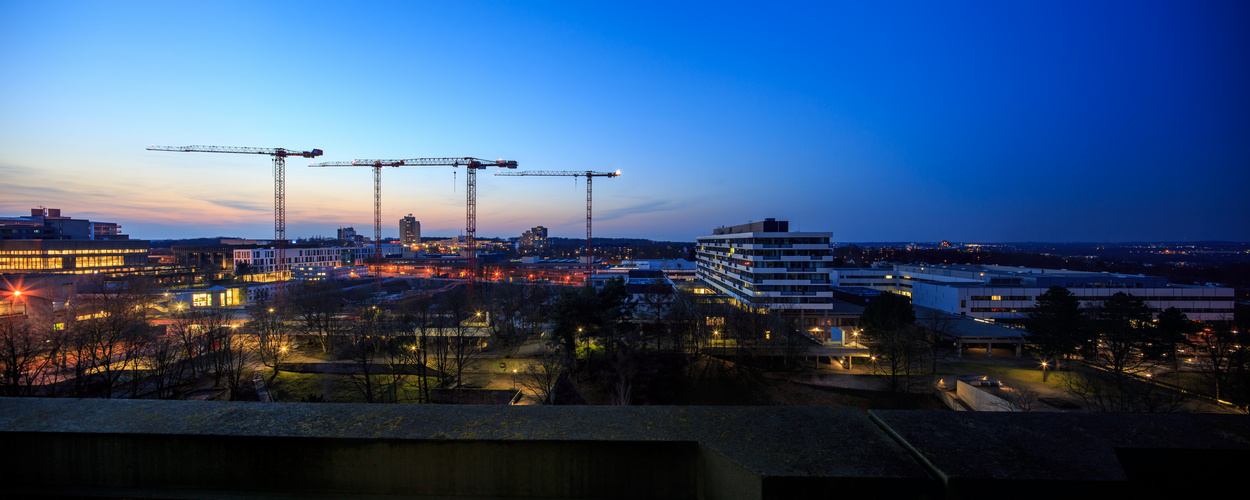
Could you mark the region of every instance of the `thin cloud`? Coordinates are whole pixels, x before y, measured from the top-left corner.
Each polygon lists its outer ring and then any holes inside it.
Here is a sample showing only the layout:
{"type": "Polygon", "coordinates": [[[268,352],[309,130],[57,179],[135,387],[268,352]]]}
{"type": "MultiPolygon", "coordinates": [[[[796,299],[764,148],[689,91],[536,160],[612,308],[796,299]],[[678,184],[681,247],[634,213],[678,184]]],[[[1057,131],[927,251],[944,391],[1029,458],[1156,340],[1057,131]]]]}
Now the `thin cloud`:
{"type": "Polygon", "coordinates": [[[593,214],[594,220],[599,221],[613,220],[627,216],[636,216],[651,213],[670,212],[678,209],[687,204],[684,203],[677,203],[667,200],[658,200],[628,206],[609,209],[602,211],[597,211],[593,214]]]}
{"type": "Polygon", "coordinates": [[[237,210],[256,212],[266,212],[270,210],[269,206],[254,202],[239,200],[215,200],[204,199],[200,200],[216,205],[237,210]]]}

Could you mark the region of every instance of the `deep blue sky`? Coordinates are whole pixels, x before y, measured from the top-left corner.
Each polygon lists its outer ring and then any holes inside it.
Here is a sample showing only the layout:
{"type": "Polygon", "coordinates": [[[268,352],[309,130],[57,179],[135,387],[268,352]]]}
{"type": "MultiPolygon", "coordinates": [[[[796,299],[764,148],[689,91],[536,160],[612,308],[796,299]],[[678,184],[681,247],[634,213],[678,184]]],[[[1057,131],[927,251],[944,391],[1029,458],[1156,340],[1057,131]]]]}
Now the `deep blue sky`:
{"type": "MultiPolygon", "coordinates": [[[[372,2],[363,7],[339,2],[0,2],[0,215],[21,215],[35,205],[61,208],[69,215],[118,222],[135,238],[272,235],[272,177],[266,156],[145,152],[149,144],[322,148],[328,160],[457,156],[516,159],[524,169],[623,171],[623,177],[595,182],[596,235],[688,240],[719,227],[776,216],[805,231],[832,231],[836,241],[1005,241],[1250,240],[1245,198],[1250,172],[1250,2],[814,2],[810,3],[536,2],[372,2]]],[[[479,175],[478,232],[485,236],[515,236],[533,225],[547,225],[557,237],[584,235],[584,184],[568,178],[498,178],[479,175]]],[[[329,235],[345,224],[371,234],[371,181],[368,169],[311,169],[295,158],[288,163],[288,235],[329,235]]],[[[464,228],[464,170],[429,168],[384,171],[384,235],[396,235],[398,218],[413,212],[427,234],[459,234],[464,228]]]]}

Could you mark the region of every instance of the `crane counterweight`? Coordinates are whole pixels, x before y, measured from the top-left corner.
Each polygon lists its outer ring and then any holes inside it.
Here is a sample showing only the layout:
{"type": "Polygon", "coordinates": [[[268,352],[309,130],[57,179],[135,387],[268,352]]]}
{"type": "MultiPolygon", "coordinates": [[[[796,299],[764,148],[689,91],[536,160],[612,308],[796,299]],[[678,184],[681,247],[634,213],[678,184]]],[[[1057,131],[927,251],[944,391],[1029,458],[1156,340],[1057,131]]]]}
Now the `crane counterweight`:
{"type": "Polygon", "coordinates": [[[303,150],[279,148],[233,147],[194,145],[190,146],[162,146],[152,145],[146,150],[157,151],[190,152],[252,154],[270,155],[273,159],[273,165],[275,186],[274,193],[274,203],[275,245],[276,261],[275,270],[279,276],[284,276],[286,239],[285,232],[285,157],[290,156],[298,156],[306,158],[315,158],[324,154],[323,150],[319,149],[303,150]]]}
{"type": "Polygon", "coordinates": [[[610,178],[620,176],[620,170],[613,172],[573,171],[536,171],[502,172],[494,174],[498,176],[546,176],[585,177],[587,189],[586,202],[586,247],[584,252],[587,268],[587,275],[591,274],[594,263],[594,258],[592,242],[592,182],[594,177],[606,177],[610,178]]]}

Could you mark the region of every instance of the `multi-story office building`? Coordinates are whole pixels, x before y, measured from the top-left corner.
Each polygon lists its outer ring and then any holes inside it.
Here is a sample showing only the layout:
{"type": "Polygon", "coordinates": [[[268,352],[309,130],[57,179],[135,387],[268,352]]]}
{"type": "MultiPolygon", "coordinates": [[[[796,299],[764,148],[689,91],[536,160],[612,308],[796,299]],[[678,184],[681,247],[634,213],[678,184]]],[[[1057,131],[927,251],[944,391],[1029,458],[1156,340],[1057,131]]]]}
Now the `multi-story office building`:
{"type": "Polygon", "coordinates": [[[0,239],[9,240],[25,240],[29,239],[50,240],[126,240],[128,236],[120,232],[120,226],[115,223],[93,221],[62,216],[60,209],[46,209],[41,207],[31,209],[29,216],[11,217],[0,218],[0,239]]]}
{"type": "Polygon", "coordinates": [[[827,310],[832,299],[830,274],[832,267],[831,232],[789,232],[787,221],[780,221],[770,218],[764,221],[714,229],[713,235],[697,237],[697,254],[698,276],[709,285],[728,296],[739,306],[755,310],[794,310],[803,309],[814,311],[827,310]]]}
{"type": "Polygon", "coordinates": [[[697,275],[708,286],[727,297],[732,304],[752,311],[782,314],[791,319],[803,318],[805,332],[819,338],[830,340],[829,326],[851,325],[857,318],[860,309],[834,299],[831,289],[832,253],[830,244],[831,232],[790,232],[787,222],[770,218],[763,221],[715,229],[712,235],[698,237],[696,243],[697,275]]]}
{"type": "MultiPolygon", "coordinates": [[[[343,249],[339,247],[287,247],[284,252],[286,264],[285,268],[290,269],[297,265],[337,267],[341,264],[343,249]]],[[[233,259],[236,274],[242,269],[252,273],[271,273],[277,270],[276,250],[272,248],[235,249],[233,259]]]]}
{"type": "Polygon", "coordinates": [[[400,219],[399,224],[400,236],[402,244],[410,247],[414,245],[420,244],[421,237],[420,224],[411,213],[405,217],[400,219]]]}
{"type": "Polygon", "coordinates": [[[969,317],[1007,321],[1020,321],[1036,306],[1036,298],[1053,286],[1062,286],[1073,292],[1085,306],[1095,305],[1119,291],[1141,297],[1157,313],[1169,307],[1177,307],[1192,320],[1213,321],[1232,320],[1233,313],[1234,290],[1230,288],[1169,284],[1164,277],[986,265],[936,265],[915,264],[865,269],[834,269],[833,277],[838,286],[864,286],[911,296],[913,304],[969,317]]]}
{"type": "Polygon", "coordinates": [[[140,240],[0,240],[0,274],[17,273],[92,274],[125,274],[142,272],[148,265],[149,242],[140,240]]]}

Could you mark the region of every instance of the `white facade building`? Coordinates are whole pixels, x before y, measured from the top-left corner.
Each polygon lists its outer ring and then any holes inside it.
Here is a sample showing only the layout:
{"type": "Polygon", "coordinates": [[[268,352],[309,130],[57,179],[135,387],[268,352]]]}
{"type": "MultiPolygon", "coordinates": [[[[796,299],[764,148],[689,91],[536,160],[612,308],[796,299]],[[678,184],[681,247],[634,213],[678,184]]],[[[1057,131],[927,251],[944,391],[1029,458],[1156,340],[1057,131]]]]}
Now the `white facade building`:
{"type": "Polygon", "coordinates": [[[1227,321],[1233,318],[1234,289],[1230,288],[1168,284],[1164,277],[986,265],[934,265],[915,264],[867,269],[835,269],[832,275],[838,286],[862,286],[899,293],[911,297],[913,304],[969,317],[1000,320],[1022,320],[1036,305],[1036,299],[1052,286],[1064,286],[1080,299],[1083,307],[1093,306],[1118,292],[1124,292],[1142,298],[1156,314],[1169,307],[1177,307],[1192,320],[1211,321],[1227,321]]]}
{"type": "Polygon", "coordinates": [[[780,310],[818,313],[832,309],[831,273],[833,260],[830,240],[832,232],[789,232],[787,221],[770,220],[716,229],[713,235],[697,237],[697,276],[714,289],[726,295],[738,306],[755,310],[780,310]]]}
{"type": "MultiPolygon", "coordinates": [[[[285,269],[289,270],[298,265],[338,267],[341,262],[341,255],[344,249],[337,247],[302,248],[286,248],[284,252],[286,262],[285,269]]],[[[253,273],[268,273],[277,272],[276,249],[272,248],[255,248],[253,249],[234,249],[234,260],[236,272],[241,265],[246,264],[253,273]]]]}

